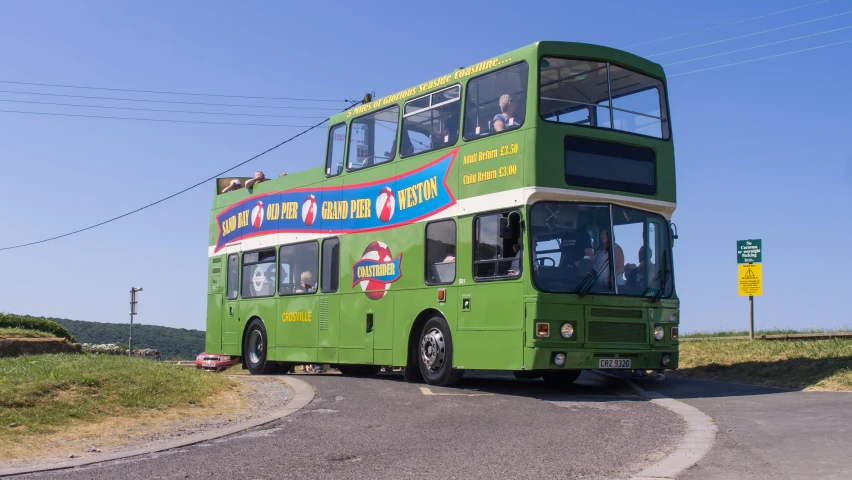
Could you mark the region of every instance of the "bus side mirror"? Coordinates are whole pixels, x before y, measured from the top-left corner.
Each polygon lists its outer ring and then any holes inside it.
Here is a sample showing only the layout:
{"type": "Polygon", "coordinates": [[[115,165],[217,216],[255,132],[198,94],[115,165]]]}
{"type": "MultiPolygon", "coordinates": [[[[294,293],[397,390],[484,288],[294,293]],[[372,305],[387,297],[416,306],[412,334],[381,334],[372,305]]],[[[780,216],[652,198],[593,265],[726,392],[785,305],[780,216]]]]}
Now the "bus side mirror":
{"type": "Polygon", "coordinates": [[[678,239],[677,228],[676,224],[672,222],[670,228],[672,241],[672,245],[674,244],[674,240],[678,239]]]}

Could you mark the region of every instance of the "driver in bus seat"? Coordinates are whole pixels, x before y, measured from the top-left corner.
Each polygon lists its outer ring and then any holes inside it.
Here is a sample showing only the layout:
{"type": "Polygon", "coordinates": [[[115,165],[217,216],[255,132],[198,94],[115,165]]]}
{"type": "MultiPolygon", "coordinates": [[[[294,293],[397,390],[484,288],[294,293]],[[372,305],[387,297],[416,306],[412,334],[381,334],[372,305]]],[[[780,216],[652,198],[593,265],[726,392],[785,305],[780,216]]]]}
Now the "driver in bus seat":
{"type": "Polygon", "coordinates": [[[562,218],[574,228],[569,228],[561,234],[561,241],[560,248],[561,252],[559,267],[579,268],[582,261],[586,259],[590,260],[594,256],[591,237],[587,229],[585,224],[578,224],[578,215],[576,209],[567,209],[567,218],[562,218]]]}
{"type": "Polygon", "coordinates": [[[520,273],[521,249],[519,243],[515,243],[512,247],[514,253],[510,268],[508,272],[509,275],[515,275],[520,273]]]}

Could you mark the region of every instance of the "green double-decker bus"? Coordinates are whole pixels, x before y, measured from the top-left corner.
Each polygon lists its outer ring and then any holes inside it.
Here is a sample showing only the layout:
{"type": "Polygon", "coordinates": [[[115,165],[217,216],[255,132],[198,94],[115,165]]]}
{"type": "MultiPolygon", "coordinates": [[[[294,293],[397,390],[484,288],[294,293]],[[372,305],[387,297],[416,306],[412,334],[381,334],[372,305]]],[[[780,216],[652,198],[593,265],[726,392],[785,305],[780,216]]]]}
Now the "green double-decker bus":
{"type": "Polygon", "coordinates": [[[234,178],[219,178],[211,211],[206,352],[238,356],[253,374],[271,373],[296,364],[329,364],[347,375],[373,375],[383,366],[404,367],[406,380],[451,386],[468,370],[509,370],[517,376],[570,384],[585,369],[677,369],[679,305],[674,286],[672,247],[676,236],[670,220],[676,204],[674,151],[664,72],[660,65],[623,51],[583,43],[539,42],[455,71],[383,98],[370,99],[329,119],[325,165],[222,193],[234,178]]]}

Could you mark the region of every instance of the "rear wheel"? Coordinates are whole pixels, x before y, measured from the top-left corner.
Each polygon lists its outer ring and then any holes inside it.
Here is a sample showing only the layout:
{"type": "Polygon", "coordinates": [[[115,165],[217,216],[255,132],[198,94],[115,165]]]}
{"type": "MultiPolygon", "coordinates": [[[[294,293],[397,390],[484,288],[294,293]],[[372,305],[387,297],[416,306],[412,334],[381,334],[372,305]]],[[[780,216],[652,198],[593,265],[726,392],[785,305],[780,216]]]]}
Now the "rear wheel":
{"type": "Polygon", "coordinates": [[[267,336],[265,328],[262,321],[258,319],[254,319],[250,323],[246,331],[244,339],[243,351],[247,370],[252,374],[263,375],[275,373],[277,366],[274,362],[267,361],[267,336]]]}
{"type": "Polygon", "coordinates": [[[436,316],[429,319],[423,327],[419,340],[417,354],[419,368],[426,383],[439,386],[449,386],[458,382],[463,377],[463,370],[452,369],[453,349],[452,340],[448,324],[443,317],[436,316]]]}
{"type": "Polygon", "coordinates": [[[541,376],[545,382],[558,386],[566,386],[571,384],[578,379],[582,372],[582,370],[553,370],[542,372],[541,376]]]}

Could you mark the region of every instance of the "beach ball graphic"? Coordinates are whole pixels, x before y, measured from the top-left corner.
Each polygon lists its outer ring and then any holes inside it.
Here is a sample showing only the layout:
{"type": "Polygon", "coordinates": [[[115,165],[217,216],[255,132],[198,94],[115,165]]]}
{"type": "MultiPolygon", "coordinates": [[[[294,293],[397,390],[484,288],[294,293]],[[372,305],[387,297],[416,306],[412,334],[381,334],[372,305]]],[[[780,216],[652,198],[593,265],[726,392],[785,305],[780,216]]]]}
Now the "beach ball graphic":
{"type": "Polygon", "coordinates": [[[263,203],[260,201],[258,201],[251,211],[251,222],[252,226],[256,229],[261,227],[263,221],[264,211],[263,203]]]}
{"type": "Polygon", "coordinates": [[[305,200],[302,205],[301,212],[301,216],[303,221],[306,226],[311,226],[316,219],[317,205],[316,200],[314,195],[309,194],[305,200]]]}
{"type": "Polygon", "coordinates": [[[393,216],[395,205],[395,200],[392,188],[385,186],[380,192],[376,201],[376,214],[381,222],[388,222],[393,216]]]}
{"type": "MultiPolygon", "coordinates": [[[[367,246],[361,258],[363,260],[372,260],[382,262],[389,262],[393,261],[393,256],[388,246],[384,243],[380,241],[375,241],[367,246]]],[[[373,279],[364,279],[359,282],[360,287],[365,293],[367,297],[373,300],[378,300],[384,297],[390,287],[390,283],[387,283],[373,279]]]]}

